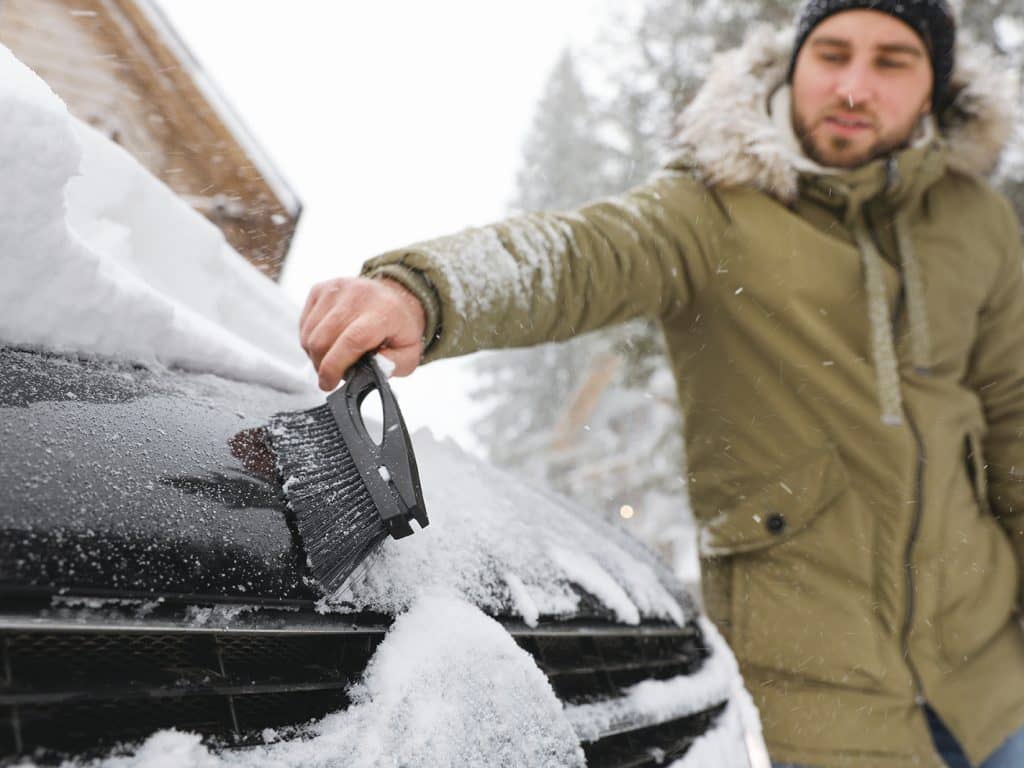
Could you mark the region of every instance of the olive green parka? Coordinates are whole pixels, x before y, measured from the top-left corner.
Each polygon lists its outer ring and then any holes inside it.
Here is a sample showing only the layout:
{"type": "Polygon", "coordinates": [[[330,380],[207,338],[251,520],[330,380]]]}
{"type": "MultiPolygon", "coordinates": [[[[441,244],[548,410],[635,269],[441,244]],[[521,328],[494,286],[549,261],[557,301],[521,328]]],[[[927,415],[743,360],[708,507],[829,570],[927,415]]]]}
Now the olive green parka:
{"type": "Polygon", "coordinates": [[[385,254],[366,263],[363,274],[396,278],[420,296],[427,310],[431,341],[425,360],[562,339],[644,314],[661,319],[684,415],[689,492],[701,535],[702,585],[707,613],[729,640],[760,711],[772,759],[815,766],[940,766],[921,704],[930,703],[977,764],[1024,722],[1024,633],[1020,624],[1021,562],[1024,555],[1024,279],[1018,222],[1008,202],[985,181],[1011,131],[1016,86],[980,50],[962,45],[954,82],[957,99],[932,132],[923,131],[908,148],[848,172],[817,168],[799,153],[778,114],[792,35],[759,30],[743,47],[717,60],[710,79],[680,120],[673,162],[637,189],[566,212],[529,214],[385,254]]]}

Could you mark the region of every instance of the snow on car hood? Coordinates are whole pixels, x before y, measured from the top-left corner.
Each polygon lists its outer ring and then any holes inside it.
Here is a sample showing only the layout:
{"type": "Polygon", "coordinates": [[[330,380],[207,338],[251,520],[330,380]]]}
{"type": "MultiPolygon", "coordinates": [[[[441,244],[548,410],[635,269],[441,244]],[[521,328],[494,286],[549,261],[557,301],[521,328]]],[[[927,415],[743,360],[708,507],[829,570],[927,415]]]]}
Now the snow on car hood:
{"type": "Polygon", "coordinates": [[[365,572],[323,603],[324,610],[371,610],[394,615],[407,609],[423,591],[441,589],[457,594],[492,614],[518,616],[532,626],[544,617],[563,617],[589,613],[580,606],[583,594],[613,621],[636,625],[643,619],[659,619],[682,625],[690,618],[691,604],[674,578],[653,554],[619,529],[590,512],[577,509],[569,499],[528,486],[519,479],[472,456],[449,440],[439,441],[425,428],[412,435],[430,526],[403,540],[387,540],[365,572]]]}
{"type": "Polygon", "coordinates": [[[235,253],[217,228],[197,213],[117,145],[69,114],[65,105],[43,81],[0,44],[0,166],[5,170],[0,198],[0,340],[12,345],[118,357],[139,362],[210,372],[290,390],[313,386],[312,370],[297,343],[298,312],[276,285],[235,253]]]}

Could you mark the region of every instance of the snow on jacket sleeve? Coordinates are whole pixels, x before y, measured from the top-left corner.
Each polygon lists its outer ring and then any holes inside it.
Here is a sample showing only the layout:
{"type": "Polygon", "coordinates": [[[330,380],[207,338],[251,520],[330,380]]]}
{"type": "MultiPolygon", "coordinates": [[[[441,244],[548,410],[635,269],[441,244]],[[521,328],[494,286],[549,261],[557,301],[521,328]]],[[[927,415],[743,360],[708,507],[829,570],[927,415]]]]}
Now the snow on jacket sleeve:
{"type": "Polygon", "coordinates": [[[981,446],[988,486],[988,500],[993,512],[1008,534],[1024,574],[1024,253],[1021,248],[1018,220],[1009,202],[1004,199],[1007,227],[1004,240],[1007,244],[1007,256],[988,301],[980,314],[976,341],[972,354],[969,382],[981,398],[988,429],[981,446]]]}
{"type": "Polygon", "coordinates": [[[642,315],[664,317],[685,306],[706,281],[714,243],[724,221],[724,213],[704,186],[685,173],[666,171],[626,193],[591,203],[571,212],[531,213],[386,253],[363,264],[362,275],[399,280],[423,301],[428,320],[426,361],[465,354],[484,349],[524,346],[563,339],[642,315]]]}

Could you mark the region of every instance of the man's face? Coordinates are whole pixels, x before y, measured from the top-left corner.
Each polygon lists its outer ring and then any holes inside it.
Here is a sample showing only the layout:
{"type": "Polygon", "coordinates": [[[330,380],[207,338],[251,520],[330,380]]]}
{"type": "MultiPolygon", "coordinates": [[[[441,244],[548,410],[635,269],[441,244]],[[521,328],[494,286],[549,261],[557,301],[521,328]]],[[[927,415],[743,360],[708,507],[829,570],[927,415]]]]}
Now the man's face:
{"type": "Polygon", "coordinates": [[[799,53],[793,76],[793,125],[806,154],[821,165],[844,168],[855,168],[907,145],[920,118],[930,112],[933,77],[927,48],[913,29],[889,14],[871,10],[857,9],[832,15],[813,30],[799,53]]]}

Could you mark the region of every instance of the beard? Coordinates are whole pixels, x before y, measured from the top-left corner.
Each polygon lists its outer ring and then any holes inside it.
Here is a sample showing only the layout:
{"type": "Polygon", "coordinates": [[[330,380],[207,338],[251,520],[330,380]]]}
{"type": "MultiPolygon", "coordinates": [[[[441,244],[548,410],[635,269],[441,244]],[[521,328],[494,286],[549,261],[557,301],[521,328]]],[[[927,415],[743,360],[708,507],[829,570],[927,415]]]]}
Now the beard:
{"type": "MultiPolygon", "coordinates": [[[[795,132],[805,154],[812,160],[822,166],[849,169],[854,169],[909,146],[916,126],[916,122],[903,131],[894,136],[882,136],[862,150],[851,153],[854,141],[847,137],[834,135],[817,138],[807,119],[794,108],[792,117],[795,132]]],[[[870,122],[874,127],[878,122],[866,113],[857,113],[870,122]]]]}

